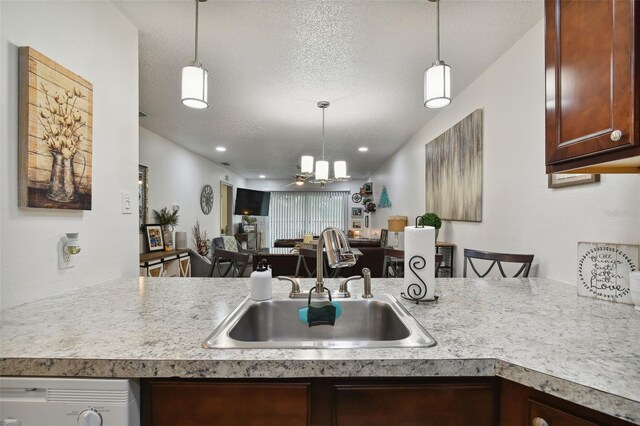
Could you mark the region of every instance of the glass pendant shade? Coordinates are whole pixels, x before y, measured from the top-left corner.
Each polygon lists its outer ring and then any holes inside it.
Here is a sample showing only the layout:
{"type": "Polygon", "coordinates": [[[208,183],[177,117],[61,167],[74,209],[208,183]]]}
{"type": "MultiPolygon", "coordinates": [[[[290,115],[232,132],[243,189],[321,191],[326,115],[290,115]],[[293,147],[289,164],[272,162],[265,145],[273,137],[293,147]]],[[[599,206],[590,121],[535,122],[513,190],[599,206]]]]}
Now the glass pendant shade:
{"type": "Polygon", "coordinates": [[[329,176],[329,162],[327,161],[316,161],[316,165],[315,178],[317,180],[328,180],[329,176]]]}
{"type": "Polygon", "coordinates": [[[208,107],[208,73],[206,69],[196,65],[189,65],[182,68],[182,102],[185,106],[196,109],[204,109],[208,107]]]}
{"type": "Polygon", "coordinates": [[[450,83],[451,85],[450,74],[450,66],[441,61],[436,61],[432,66],[425,71],[424,78],[424,106],[428,108],[441,108],[446,106],[451,102],[450,83]]]}
{"type": "Polygon", "coordinates": [[[305,174],[309,174],[313,173],[314,158],[311,156],[306,155],[301,157],[301,173],[305,174]]]}
{"type": "Polygon", "coordinates": [[[335,178],[338,179],[342,179],[347,178],[347,168],[346,161],[335,161],[334,164],[334,170],[335,178]]]}

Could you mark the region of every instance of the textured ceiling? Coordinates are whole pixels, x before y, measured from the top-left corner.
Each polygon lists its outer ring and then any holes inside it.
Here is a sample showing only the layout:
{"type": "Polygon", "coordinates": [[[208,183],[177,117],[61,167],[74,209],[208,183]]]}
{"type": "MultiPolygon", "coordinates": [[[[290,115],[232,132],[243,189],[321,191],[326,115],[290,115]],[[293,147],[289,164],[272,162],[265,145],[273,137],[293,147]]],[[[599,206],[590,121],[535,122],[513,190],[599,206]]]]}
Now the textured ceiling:
{"type": "MultiPolygon", "coordinates": [[[[438,112],[422,107],[424,69],[436,58],[435,4],[427,1],[210,1],[200,4],[199,60],[209,71],[209,109],[193,110],[182,106],[180,99],[181,68],[193,59],[195,2],[190,0],[170,1],[124,1],[114,3],[140,30],[140,109],[150,116],[139,120],[142,126],[217,163],[230,162],[227,168],[247,178],[265,174],[269,179],[294,176],[301,154],[321,156],[321,111],[315,104],[320,100],[330,101],[331,105],[326,111],[326,160],[346,159],[353,178],[364,178],[393,153],[438,112]],[[369,153],[358,153],[357,147],[369,146],[369,153]],[[223,154],[214,150],[219,144],[227,147],[223,154]]],[[[452,66],[452,93],[454,98],[543,16],[543,1],[508,1],[442,0],[441,5],[441,58],[452,66]]]]}

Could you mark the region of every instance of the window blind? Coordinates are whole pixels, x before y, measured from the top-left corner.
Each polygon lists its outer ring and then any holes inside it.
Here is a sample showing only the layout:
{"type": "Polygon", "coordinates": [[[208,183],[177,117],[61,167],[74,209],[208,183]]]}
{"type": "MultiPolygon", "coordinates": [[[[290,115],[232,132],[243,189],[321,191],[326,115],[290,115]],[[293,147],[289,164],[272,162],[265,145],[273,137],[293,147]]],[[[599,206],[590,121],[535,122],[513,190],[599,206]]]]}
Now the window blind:
{"type": "Polygon", "coordinates": [[[276,191],[271,193],[270,207],[268,216],[270,235],[270,240],[302,238],[306,232],[317,236],[325,227],[332,226],[345,231],[348,226],[348,211],[349,191],[318,191],[314,192],[308,191],[276,191]]]}

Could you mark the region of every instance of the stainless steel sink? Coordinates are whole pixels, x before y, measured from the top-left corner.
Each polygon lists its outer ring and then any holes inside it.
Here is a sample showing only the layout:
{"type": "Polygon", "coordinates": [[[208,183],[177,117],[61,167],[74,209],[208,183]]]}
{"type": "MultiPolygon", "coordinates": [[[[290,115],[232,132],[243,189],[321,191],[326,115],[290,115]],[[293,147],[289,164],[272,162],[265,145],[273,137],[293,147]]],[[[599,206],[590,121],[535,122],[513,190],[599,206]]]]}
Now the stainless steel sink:
{"type": "Polygon", "coordinates": [[[323,325],[310,327],[298,319],[298,309],[307,306],[307,299],[291,299],[285,294],[274,294],[272,300],[257,302],[247,298],[219,325],[203,344],[204,348],[340,348],[367,347],[375,348],[384,347],[428,347],[436,345],[436,341],[427,332],[406,310],[394,297],[388,294],[376,294],[374,298],[366,299],[359,298],[337,299],[342,305],[342,315],[336,321],[334,326],[323,325]]]}

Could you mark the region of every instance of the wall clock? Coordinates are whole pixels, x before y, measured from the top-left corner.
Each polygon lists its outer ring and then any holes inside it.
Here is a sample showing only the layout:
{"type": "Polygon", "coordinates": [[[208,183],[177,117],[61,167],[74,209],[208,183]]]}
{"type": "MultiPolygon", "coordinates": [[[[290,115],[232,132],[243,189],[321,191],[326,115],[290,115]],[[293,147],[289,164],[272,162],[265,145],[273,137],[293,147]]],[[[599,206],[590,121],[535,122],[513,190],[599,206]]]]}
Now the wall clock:
{"type": "Polygon", "coordinates": [[[362,200],[362,196],[358,193],[354,193],[351,198],[354,203],[360,203],[362,200]]]}
{"type": "Polygon", "coordinates": [[[200,198],[200,203],[203,214],[210,214],[213,204],[213,188],[209,185],[205,185],[202,190],[200,198]]]}

